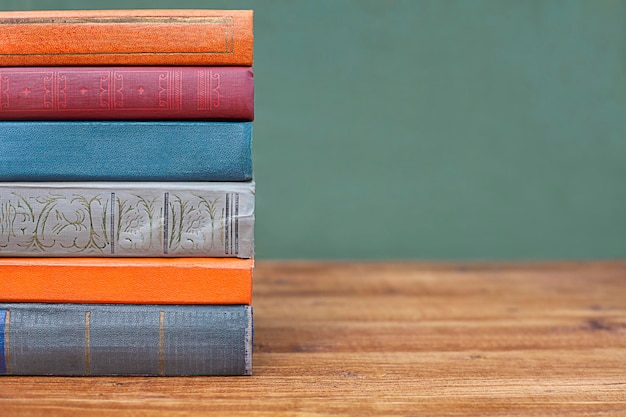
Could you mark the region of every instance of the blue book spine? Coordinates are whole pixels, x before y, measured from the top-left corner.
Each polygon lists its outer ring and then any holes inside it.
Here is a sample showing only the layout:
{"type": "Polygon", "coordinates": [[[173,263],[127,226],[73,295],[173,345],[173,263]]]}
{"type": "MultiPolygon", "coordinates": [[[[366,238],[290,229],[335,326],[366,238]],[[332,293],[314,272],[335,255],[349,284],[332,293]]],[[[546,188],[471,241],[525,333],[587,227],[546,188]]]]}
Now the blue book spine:
{"type": "Polygon", "coordinates": [[[252,161],[251,152],[252,124],[248,122],[186,122],[70,121],[62,122],[21,121],[17,122],[0,122],[0,181],[247,181],[252,179],[252,161]]]}
{"type": "Polygon", "coordinates": [[[0,304],[0,375],[42,375],[75,376],[133,375],[170,376],[197,375],[250,375],[252,371],[252,308],[246,305],[128,305],[16,303],[12,304],[0,304]]]}

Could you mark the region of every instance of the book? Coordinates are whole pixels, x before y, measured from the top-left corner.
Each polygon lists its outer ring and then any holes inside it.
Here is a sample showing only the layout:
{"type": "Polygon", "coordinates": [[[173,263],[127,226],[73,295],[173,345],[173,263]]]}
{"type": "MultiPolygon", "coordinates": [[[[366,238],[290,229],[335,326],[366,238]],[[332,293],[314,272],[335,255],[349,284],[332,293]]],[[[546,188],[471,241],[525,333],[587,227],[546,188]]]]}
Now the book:
{"type": "Polygon", "coordinates": [[[89,65],[228,65],[253,66],[253,12],[249,10],[81,10],[75,11],[64,10],[60,11],[0,11],[0,59],[3,66],[66,66],[89,65]]]}
{"type": "Polygon", "coordinates": [[[162,120],[173,119],[234,120],[248,121],[253,119],[254,89],[253,70],[249,67],[118,67],[0,67],[0,120],[162,120]]]}
{"type": "Polygon", "coordinates": [[[0,304],[0,375],[47,375],[70,376],[141,375],[162,376],[203,375],[250,375],[252,371],[252,349],[253,327],[251,307],[243,305],[221,306],[106,305],[57,304],[0,304]]]}
{"type": "Polygon", "coordinates": [[[72,303],[107,304],[251,304],[253,259],[231,258],[36,258],[19,258],[0,258],[0,301],[9,302],[72,303]]]}
{"type": "Polygon", "coordinates": [[[0,182],[0,257],[14,256],[125,257],[230,257],[251,258],[254,253],[254,224],[255,184],[250,182],[71,182],[0,182]]]}
{"type": "Polygon", "coordinates": [[[251,142],[253,125],[249,122],[160,121],[6,121],[0,124],[0,181],[247,181],[252,179],[251,142]]]}

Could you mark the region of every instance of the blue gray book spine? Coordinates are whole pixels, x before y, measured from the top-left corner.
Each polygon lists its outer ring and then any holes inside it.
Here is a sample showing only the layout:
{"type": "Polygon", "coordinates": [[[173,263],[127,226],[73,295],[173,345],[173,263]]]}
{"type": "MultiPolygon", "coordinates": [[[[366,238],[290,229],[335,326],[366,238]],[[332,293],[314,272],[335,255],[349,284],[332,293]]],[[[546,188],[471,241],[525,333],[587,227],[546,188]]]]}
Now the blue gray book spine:
{"type": "Polygon", "coordinates": [[[143,122],[117,121],[79,121],[61,122],[26,121],[12,122],[0,122],[0,181],[247,181],[252,179],[252,163],[251,150],[252,124],[248,122],[220,122],[170,121],[166,122],[148,121],[143,122]]]}
{"type": "Polygon", "coordinates": [[[0,375],[48,375],[71,376],[139,375],[162,376],[204,375],[252,375],[252,347],[253,327],[251,306],[241,305],[174,306],[168,305],[101,305],[61,304],[0,304],[0,375]]]}
{"type": "Polygon", "coordinates": [[[92,257],[230,257],[249,258],[254,255],[254,225],[255,185],[253,181],[240,182],[0,182],[0,257],[20,256],[37,257],[55,256],[92,257]]]}

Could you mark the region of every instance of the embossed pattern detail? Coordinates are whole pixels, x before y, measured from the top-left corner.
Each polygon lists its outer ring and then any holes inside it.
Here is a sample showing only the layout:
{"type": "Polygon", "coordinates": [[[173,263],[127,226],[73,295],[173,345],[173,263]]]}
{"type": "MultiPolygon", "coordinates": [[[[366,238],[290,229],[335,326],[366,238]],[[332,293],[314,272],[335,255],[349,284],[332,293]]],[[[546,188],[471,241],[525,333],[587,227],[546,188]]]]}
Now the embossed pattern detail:
{"type": "Polygon", "coordinates": [[[91,188],[85,184],[69,189],[53,184],[46,188],[15,184],[0,186],[0,256],[26,255],[31,256],[209,256],[250,257],[253,253],[253,235],[254,185],[250,183],[211,184],[170,186],[165,190],[154,187],[125,187],[118,183],[113,190],[98,186],[91,188]]]}
{"type": "Polygon", "coordinates": [[[211,70],[202,70],[198,72],[198,104],[197,109],[203,111],[219,108],[221,96],[220,88],[221,82],[221,76],[219,72],[211,70]]]}
{"type": "Polygon", "coordinates": [[[44,119],[48,120],[59,119],[180,119],[252,120],[254,116],[253,109],[253,94],[254,82],[252,69],[245,67],[128,67],[107,67],[21,68],[0,68],[0,120],[44,119]]]}

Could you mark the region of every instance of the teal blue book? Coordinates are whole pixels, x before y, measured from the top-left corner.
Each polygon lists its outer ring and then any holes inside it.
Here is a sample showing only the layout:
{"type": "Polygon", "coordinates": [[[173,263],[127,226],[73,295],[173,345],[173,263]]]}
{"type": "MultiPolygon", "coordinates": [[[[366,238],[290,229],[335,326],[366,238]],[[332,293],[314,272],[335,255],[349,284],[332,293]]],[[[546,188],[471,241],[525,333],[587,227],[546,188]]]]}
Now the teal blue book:
{"type": "Polygon", "coordinates": [[[251,154],[252,122],[147,121],[141,122],[117,121],[60,121],[56,122],[32,121],[0,122],[0,181],[247,181],[252,179],[252,158],[251,154]]]}
{"type": "Polygon", "coordinates": [[[185,376],[190,375],[222,376],[250,375],[252,371],[252,308],[245,305],[130,305],[17,303],[13,304],[0,304],[0,375],[106,376],[111,375],[185,376]]]}

